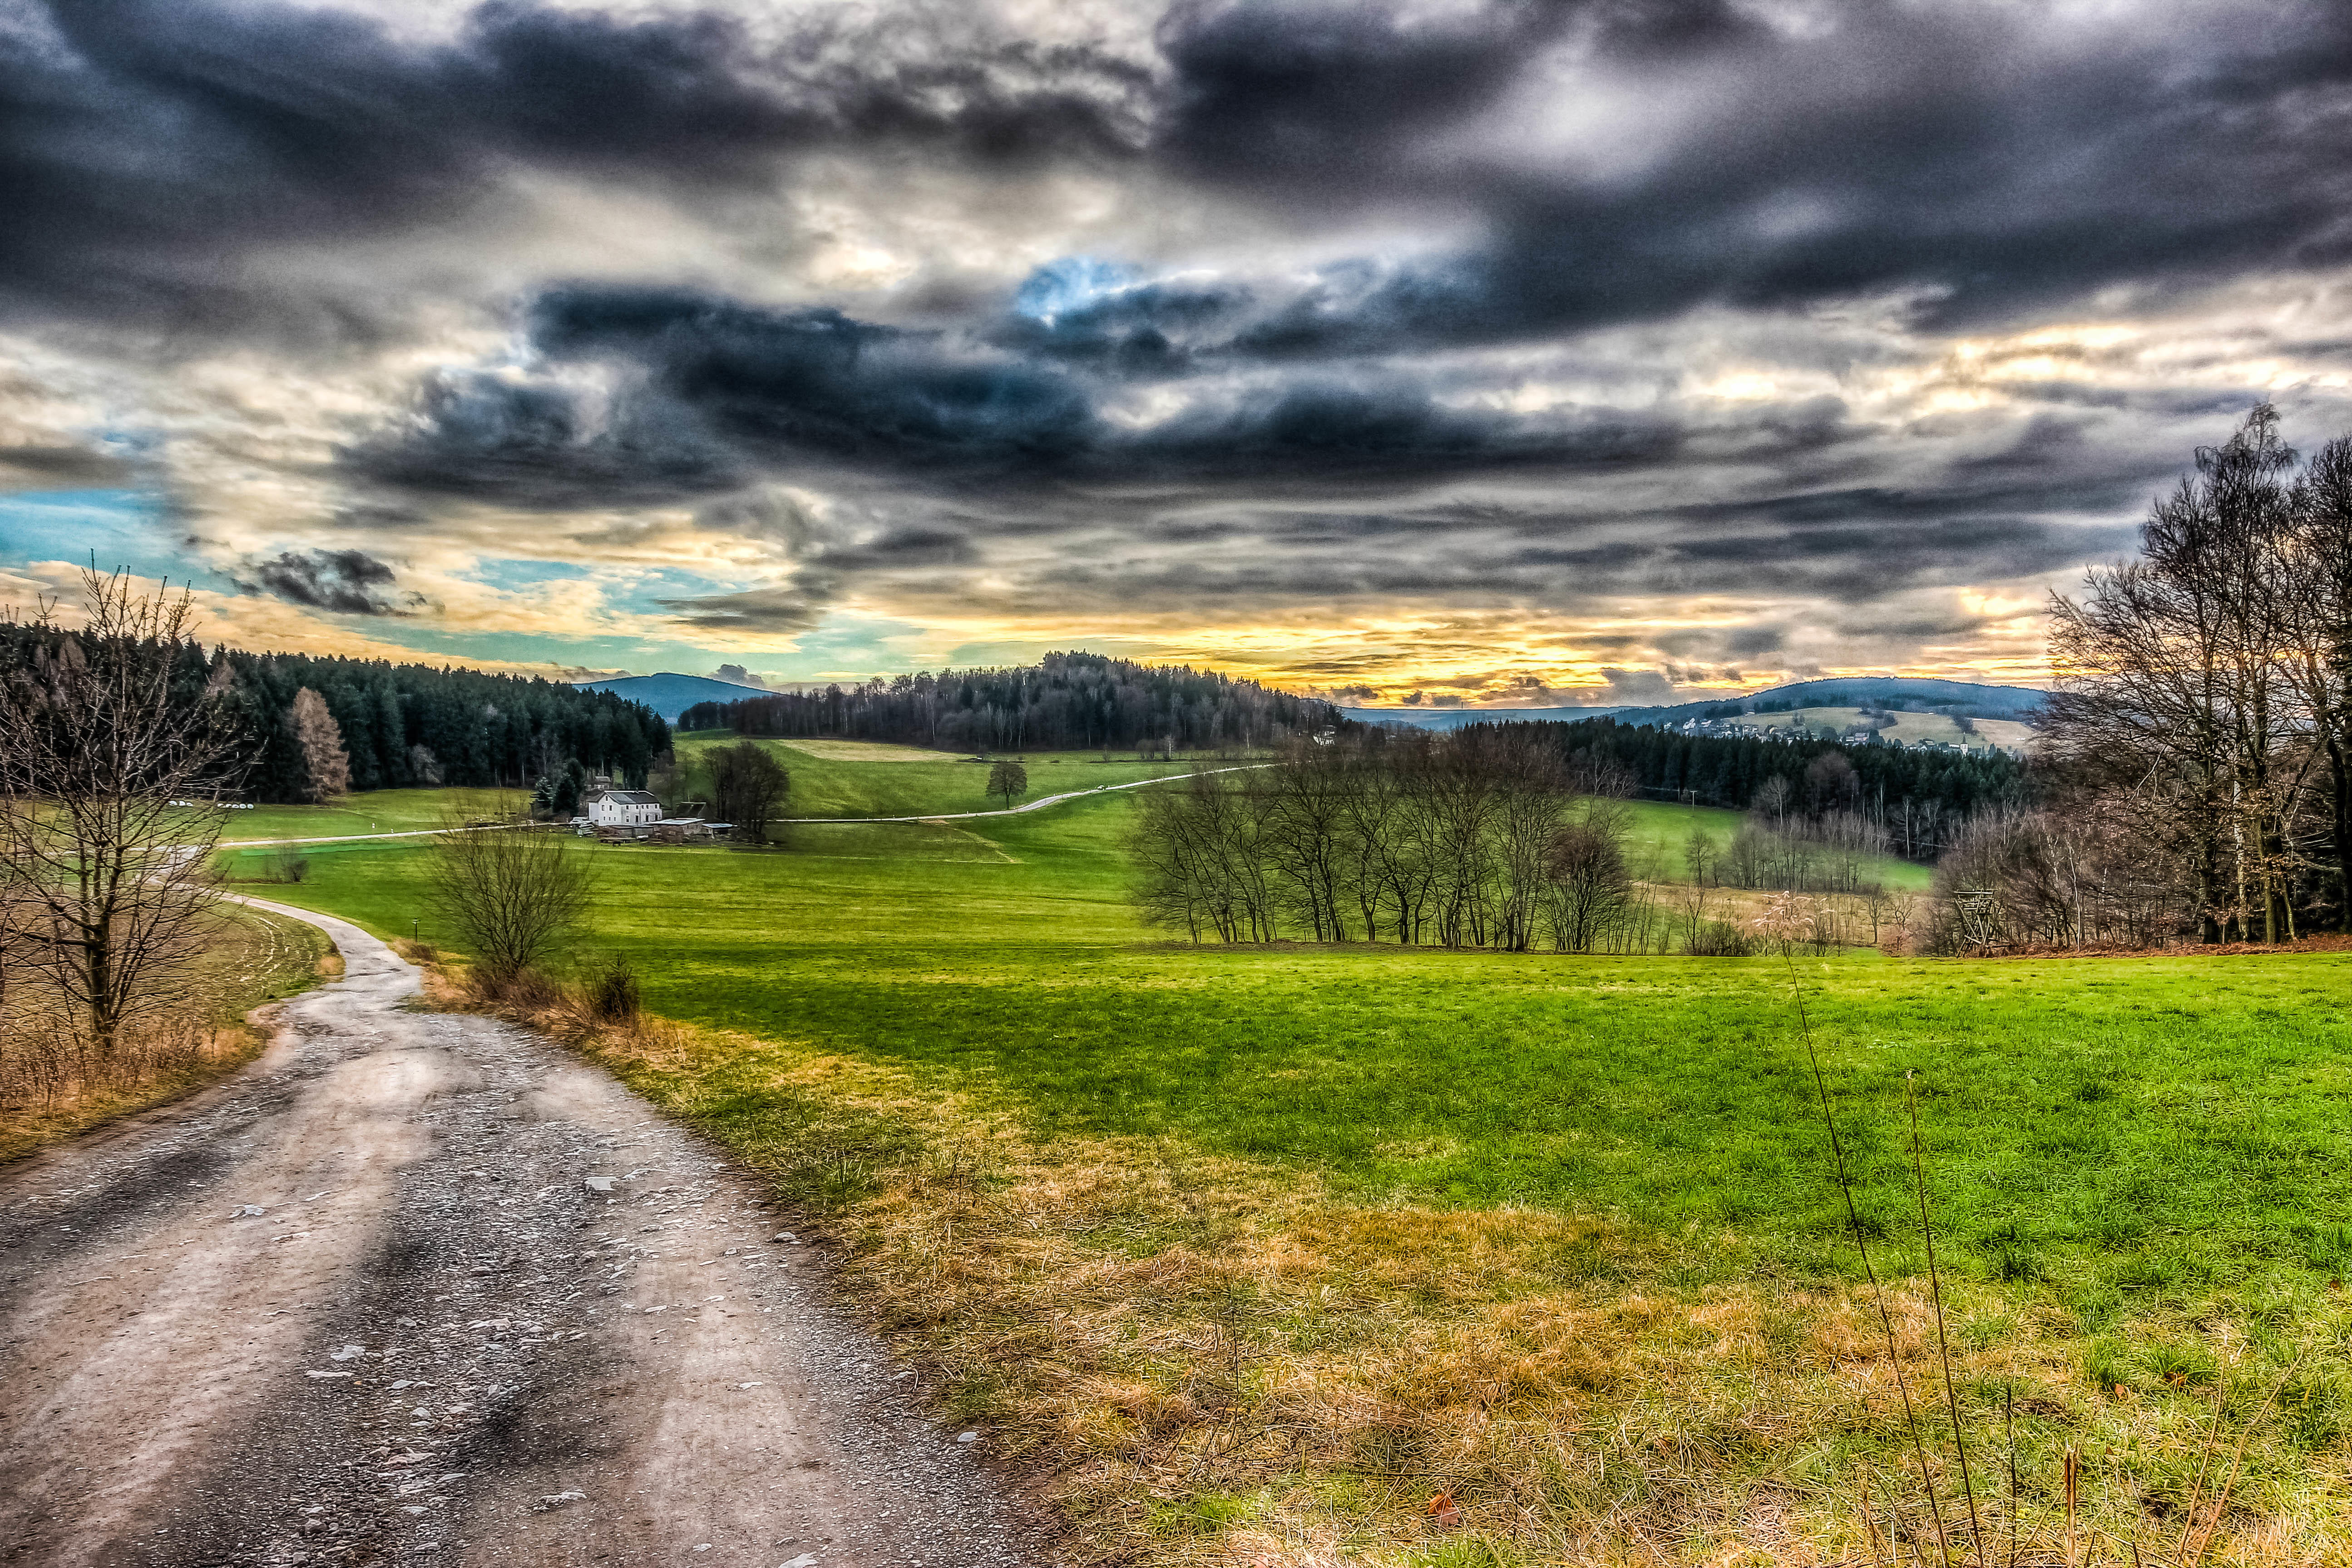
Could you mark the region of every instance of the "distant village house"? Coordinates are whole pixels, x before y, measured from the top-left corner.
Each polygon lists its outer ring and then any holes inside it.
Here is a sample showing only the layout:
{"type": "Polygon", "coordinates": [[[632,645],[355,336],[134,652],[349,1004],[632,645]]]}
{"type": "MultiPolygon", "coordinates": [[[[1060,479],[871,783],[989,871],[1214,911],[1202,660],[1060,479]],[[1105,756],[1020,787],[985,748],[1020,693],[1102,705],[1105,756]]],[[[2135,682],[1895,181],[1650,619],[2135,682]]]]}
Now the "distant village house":
{"type": "Polygon", "coordinates": [[[661,819],[664,811],[656,797],[644,790],[602,788],[583,797],[583,811],[591,828],[625,827],[632,828],[651,826],[661,819]]]}

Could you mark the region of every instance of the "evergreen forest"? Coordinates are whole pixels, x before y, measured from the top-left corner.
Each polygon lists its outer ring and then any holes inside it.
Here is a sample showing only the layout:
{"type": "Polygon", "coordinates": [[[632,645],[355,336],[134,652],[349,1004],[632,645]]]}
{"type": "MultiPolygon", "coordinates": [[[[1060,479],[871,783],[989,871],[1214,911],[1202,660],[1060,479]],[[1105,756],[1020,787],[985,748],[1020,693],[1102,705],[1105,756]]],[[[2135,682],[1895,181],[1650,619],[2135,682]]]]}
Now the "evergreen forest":
{"type": "Polygon", "coordinates": [[[1055,652],[1034,666],[922,673],[810,692],[781,692],[735,702],[698,704],[680,717],[685,730],[730,729],[745,736],[850,738],[963,751],[1076,748],[1237,751],[1257,748],[1342,723],[1330,705],[1224,675],[1180,666],[1149,666],[1097,654],[1055,652]]]}
{"type": "MultiPolygon", "coordinates": [[[[298,803],[349,789],[430,787],[521,788],[572,763],[637,786],[669,745],[668,726],[650,709],[609,693],[587,691],[551,679],[352,658],[206,650],[192,640],[173,651],[173,701],[194,706],[208,689],[226,695],[222,708],[236,729],[238,773],[218,782],[228,795],[265,803],[298,803]],[[298,724],[298,698],[306,690],[317,694],[331,724],[298,724]],[[318,761],[339,747],[349,766],[338,778],[318,761]]],[[[43,646],[57,652],[68,634],[26,623],[0,622],[0,668],[29,662],[43,646]]]]}

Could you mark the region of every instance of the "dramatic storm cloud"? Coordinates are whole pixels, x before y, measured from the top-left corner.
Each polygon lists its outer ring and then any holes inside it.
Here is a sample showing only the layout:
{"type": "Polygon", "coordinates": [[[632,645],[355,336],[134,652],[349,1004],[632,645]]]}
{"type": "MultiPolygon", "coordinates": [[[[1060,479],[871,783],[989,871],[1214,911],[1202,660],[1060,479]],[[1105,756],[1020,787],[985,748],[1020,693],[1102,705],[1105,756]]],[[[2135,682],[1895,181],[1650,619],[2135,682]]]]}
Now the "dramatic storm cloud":
{"type": "Polygon", "coordinates": [[[1848,668],[2034,677],[2042,595],[2127,543],[2151,492],[2263,397],[2306,445],[2352,425],[2352,12],[2336,4],[2076,5],[1707,0],[1299,4],[472,5],[37,0],[1,19],[0,445],[0,566],[37,590],[95,516],[131,564],[217,584],[226,635],[242,598],[309,612],[293,635],[496,661],[752,672],[787,681],[1079,645],[1202,660],[1370,700],[1611,702],[1848,668]]]}

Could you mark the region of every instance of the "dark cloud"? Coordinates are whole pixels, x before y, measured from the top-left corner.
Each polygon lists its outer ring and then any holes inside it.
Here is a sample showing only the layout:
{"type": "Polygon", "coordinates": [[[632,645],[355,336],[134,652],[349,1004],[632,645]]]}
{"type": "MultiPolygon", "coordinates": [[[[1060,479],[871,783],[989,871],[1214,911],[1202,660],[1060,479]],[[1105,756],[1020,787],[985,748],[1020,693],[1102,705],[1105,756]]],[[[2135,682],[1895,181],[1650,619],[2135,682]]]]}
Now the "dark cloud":
{"type": "MultiPolygon", "coordinates": [[[[1437,204],[1481,225],[1489,239],[1433,259],[1330,265],[1297,287],[1221,282],[1150,286],[1029,332],[1038,351],[1151,375],[1189,363],[1204,332],[1256,356],[1323,356],[1526,337],[1678,312],[1704,300],[1776,308],[1889,287],[1929,289],[1949,319],[2041,306],[2121,280],[2159,283],[2352,256],[2352,9],[2324,0],[2267,7],[2259,28],[2213,11],[2064,29],[2027,9],[1830,5],[1782,27],[1726,0],[1503,0],[1441,15],[1410,4],[1179,0],[1159,24],[1156,61],[972,34],[913,4],[855,17],[815,14],[782,37],[761,37],[721,8],[646,14],[489,0],[445,41],[406,42],[372,21],[325,9],[215,0],[37,0],[0,38],[0,180],[11,214],[0,235],[0,301],[92,317],[261,328],[262,283],[226,258],[492,223],[514,170],[546,169],[664,193],[771,191],[795,158],[814,151],[978,166],[1126,162],[1300,216],[1437,204]],[[1555,105],[1591,93],[1687,105],[1677,119],[1633,128],[1639,157],[1543,128],[1555,105]]],[[[320,303],[359,329],[366,300],[320,303]]]]}
{"type": "Polygon", "coordinates": [[[677,612],[679,625],[717,632],[790,633],[812,629],[823,620],[826,605],[824,595],[812,594],[798,584],[741,591],[730,593],[656,601],[662,607],[677,612]]]}
{"type": "MultiPolygon", "coordinates": [[[[1596,409],[1536,417],[1447,402],[1443,383],[1410,371],[1361,369],[1283,375],[1231,387],[1201,382],[1184,412],[1149,425],[1110,418],[1102,406],[1118,389],[1049,357],[1027,357],[963,337],[859,321],[830,308],[776,310],[687,291],[577,287],[541,296],[528,316],[530,343],[551,365],[593,365],[610,373],[611,386],[590,392],[571,381],[455,373],[427,386],[412,418],[345,453],[350,467],[376,481],[545,507],[683,497],[741,485],[751,474],[856,468],[894,478],[1015,486],[1135,478],[1244,484],[1534,466],[1567,468],[1664,460],[1683,439],[1674,421],[1654,414],[1596,409]]],[[[1777,444],[1824,440],[1817,420],[1775,433],[1766,419],[1757,428],[1777,444]]]]}
{"type": "MultiPolygon", "coordinates": [[[[914,12],[861,22],[818,19],[783,41],[762,41],[721,10],[639,16],[494,0],[474,9],[451,41],[404,43],[373,21],[326,9],[213,0],[34,0],[16,25],[0,29],[0,183],[9,212],[0,229],[0,308],[175,327],[265,331],[290,309],[284,286],[227,262],[240,256],[490,224],[512,171],[535,167],[647,186],[677,200],[700,190],[768,188],[786,158],[815,151],[896,149],[981,165],[1127,156],[1139,138],[1139,68],[1082,48],[1045,48],[1014,40],[934,58],[914,12]]],[[[366,300],[316,302],[362,330],[366,300]]]]}
{"type": "Polygon", "coordinates": [[[0,447],[0,486],[35,488],[79,488],[123,484],[136,473],[133,465],[114,455],[75,445],[29,444],[0,447]]]}
{"type": "Polygon", "coordinates": [[[426,602],[421,595],[409,593],[396,599],[382,591],[396,584],[396,572],[387,564],[358,549],[284,552],[276,558],[249,564],[254,581],[238,580],[238,586],[249,594],[265,592],[296,604],[341,614],[388,616],[408,615],[426,602]]]}
{"type": "Polygon", "coordinates": [[[1671,314],[1705,300],[1773,308],[1897,287],[1937,291],[1938,316],[1954,319],[2078,298],[2105,283],[2211,277],[2238,268],[2332,265],[2352,253],[2352,10],[2326,0],[2273,7],[2251,29],[2220,11],[2147,17],[2105,34],[2050,26],[2029,10],[1834,4],[1778,31],[1721,5],[1637,0],[1491,4],[1440,23],[1399,0],[1368,5],[1185,5],[1169,13],[1160,41],[1175,72],[1160,150],[1200,176],[1320,208],[1433,202],[1477,214],[1494,238],[1453,258],[1401,268],[1368,290],[1335,275],[1258,331],[1261,345],[1301,354],[1513,337],[1671,314]],[[1494,122],[1546,64],[1543,47],[1568,35],[1581,40],[1577,73],[1553,86],[1536,119],[1582,89],[1684,103],[1684,114],[1647,128],[1637,160],[1605,145],[1535,154],[1494,122]]]}
{"type": "Polygon", "coordinates": [[[1608,701],[1612,704],[1635,706],[1645,705],[1654,706],[1671,703],[1675,699],[1675,685],[1665,674],[1654,670],[1633,670],[1605,668],[1601,673],[1608,688],[1608,701]]]}
{"type": "MultiPolygon", "coordinates": [[[[377,330],[363,284],[289,285],[289,275],[365,277],[365,246],[417,237],[455,253],[490,235],[547,172],[702,214],[786,214],[803,171],[823,166],[830,202],[861,180],[992,252],[835,309],[785,254],[757,302],[672,277],[519,284],[512,342],[481,363],[446,367],[338,453],[347,528],[389,537],[466,502],[536,512],[638,513],[608,529],[670,528],[664,507],[761,547],[763,587],[662,601],[690,627],[803,631],[862,581],[940,601],[1001,591],[1024,608],[1419,600],[1559,610],[1628,594],[1787,596],[1852,607],[1925,589],[2050,572],[2128,545],[2129,520],[2197,439],[2217,439],[2249,400],[2242,368],[2298,334],[2303,364],[2342,357],[2325,319],[2209,349],[2210,371],[2168,370],[2138,345],[2033,349],[2041,368],[1941,365],[1930,335],[1967,321],[2004,329],[2082,309],[2146,320],[2205,284],[2352,262],[2352,6],[2288,0],[2249,25],[2230,7],[2145,6],[2058,22],[2036,9],[1831,0],[1790,14],[1727,0],[1176,0],[1142,59],[997,37],[956,7],[817,8],[792,18],[492,1],[428,42],[334,10],[246,0],[29,0],[0,32],[0,314],[244,334],[377,330]],[[1051,177],[1022,188],[1049,233],[1133,234],[1166,264],[1065,255],[1016,287],[985,284],[1018,220],[924,193],[973,175],[1076,168],[1128,177],[1101,226],[1051,177]],[[1742,359],[1856,393],[1732,399],[1686,390],[1742,359]],[[1924,383],[1983,392],[1980,408],[1930,415],[1924,383]]],[[[351,613],[397,612],[382,582],[328,551],[250,567],[257,591],[351,613]]],[[[0,455],[0,474],[102,481],[95,461],[47,445],[0,455]]],[[[1764,626],[1692,646],[1689,657],[1769,656],[1797,631],[1764,626]]],[[[1648,630],[1608,655],[1631,667],[1665,645],[1648,630]]]]}
{"type": "Polygon", "coordinates": [[[625,394],[593,399],[576,388],[460,371],[437,375],[420,391],[415,406],[398,424],[344,454],[349,468],[373,480],[415,492],[546,509],[656,505],[741,487],[751,476],[736,450],[717,436],[683,399],[625,394]]]}

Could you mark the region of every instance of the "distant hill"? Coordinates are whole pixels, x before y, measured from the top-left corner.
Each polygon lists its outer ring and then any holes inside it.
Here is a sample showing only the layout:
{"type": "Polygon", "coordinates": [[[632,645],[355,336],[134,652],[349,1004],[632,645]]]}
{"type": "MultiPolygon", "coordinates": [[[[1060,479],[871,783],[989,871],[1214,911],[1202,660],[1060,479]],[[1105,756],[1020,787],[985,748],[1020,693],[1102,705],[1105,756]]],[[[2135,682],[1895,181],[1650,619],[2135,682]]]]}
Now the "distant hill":
{"type": "Polygon", "coordinates": [[[688,729],[730,729],[746,736],[873,740],[948,750],[1148,749],[1157,752],[1261,750],[1332,725],[1331,705],[1208,671],[1181,666],[1151,666],[1083,652],[1053,652],[1034,665],[923,672],[818,690],[738,693],[687,709],[679,723],[688,729]]]}
{"type": "Polygon", "coordinates": [[[1923,678],[1871,676],[1830,678],[1789,684],[1744,696],[1655,706],[1569,706],[1537,708],[1342,708],[1347,717],[1367,723],[1389,723],[1446,730],[1482,722],[1566,722],[1606,716],[1629,725],[1673,725],[1696,718],[1818,708],[1876,708],[1956,717],[2029,721],[2046,694],[2036,689],[1923,678]]]}
{"type": "Polygon", "coordinates": [[[1637,725],[1675,724],[1695,718],[1811,708],[1879,708],[1888,711],[1942,715],[1946,716],[2029,721],[2047,695],[2037,689],[1933,679],[1874,676],[1832,678],[1789,684],[1748,695],[1653,707],[1620,709],[1614,716],[1620,722],[1637,725]]]}
{"type": "Polygon", "coordinates": [[[688,708],[698,703],[735,701],[769,695],[764,689],[698,675],[662,673],[649,675],[618,677],[605,680],[573,683],[581,690],[608,691],[653,709],[665,720],[674,724],[688,708]]]}
{"type": "Polygon", "coordinates": [[[1621,706],[1596,706],[1514,708],[1424,707],[1370,708],[1367,707],[1342,707],[1337,710],[1349,719],[1370,724],[1395,724],[1446,732],[1471,724],[1496,722],[1566,722],[1622,715],[1630,710],[1621,706]]]}

